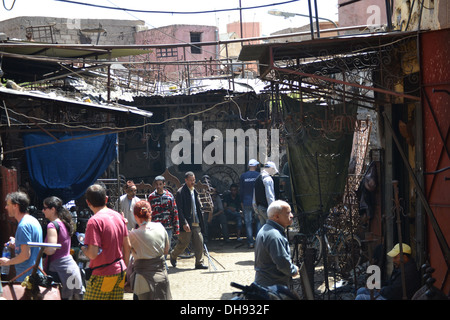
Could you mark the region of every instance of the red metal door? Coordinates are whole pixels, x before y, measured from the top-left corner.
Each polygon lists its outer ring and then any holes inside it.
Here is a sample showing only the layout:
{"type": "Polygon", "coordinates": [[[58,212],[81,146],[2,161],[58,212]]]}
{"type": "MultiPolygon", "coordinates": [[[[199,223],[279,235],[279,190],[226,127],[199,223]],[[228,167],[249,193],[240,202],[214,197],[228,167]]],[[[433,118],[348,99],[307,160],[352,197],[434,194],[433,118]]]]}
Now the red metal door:
{"type": "MultiPolygon", "coordinates": [[[[450,28],[423,33],[420,37],[421,70],[423,90],[422,97],[424,132],[424,171],[429,174],[425,174],[425,191],[428,202],[448,245],[450,238],[450,136],[450,28]]],[[[447,295],[450,289],[450,275],[441,250],[433,229],[428,223],[427,232],[428,252],[431,266],[437,270],[433,275],[437,280],[435,285],[447,295]]]]}

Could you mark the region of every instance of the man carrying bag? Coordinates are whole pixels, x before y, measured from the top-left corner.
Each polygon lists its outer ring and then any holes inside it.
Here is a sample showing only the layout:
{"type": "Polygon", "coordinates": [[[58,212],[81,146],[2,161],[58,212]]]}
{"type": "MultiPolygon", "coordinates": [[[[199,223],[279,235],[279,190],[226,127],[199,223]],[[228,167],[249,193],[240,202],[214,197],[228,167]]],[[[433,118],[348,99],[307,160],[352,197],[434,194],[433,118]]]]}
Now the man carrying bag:
{"type": "Polygon", "coordinates": [[[128,232],[125,219],[117,212],[111,209],[106,206],[107,200],[106,191],[101,185],[91,185],[86,192],[86,202],[94,214],[89,220],[87,224],[85,236],[85,244],[82,248],[83,253],[90,259],[90,266],[92,273],[88,281],[84,300],[122,300],[124,295],[125,273],[129,260],[130,250],[130,244],[128,236],[128,232]]]}

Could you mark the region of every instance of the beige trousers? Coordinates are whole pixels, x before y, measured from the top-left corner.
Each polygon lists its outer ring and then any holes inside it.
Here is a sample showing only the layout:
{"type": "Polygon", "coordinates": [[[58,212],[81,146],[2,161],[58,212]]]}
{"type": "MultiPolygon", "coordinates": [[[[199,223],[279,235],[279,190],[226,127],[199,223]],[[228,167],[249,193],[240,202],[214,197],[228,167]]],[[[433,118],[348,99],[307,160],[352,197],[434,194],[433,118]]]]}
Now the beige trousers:
{"type": "Polygon", "coordinates": [[[180,232],[177,243],[170,255],[172,259],[176,259],[180,254],[184,252],[192,240],[192,248],[194,252],[195,256],[195,266],[203,264],[203,236],[201,232],[201,227],[191,227],[191,232],[180,232]]]}

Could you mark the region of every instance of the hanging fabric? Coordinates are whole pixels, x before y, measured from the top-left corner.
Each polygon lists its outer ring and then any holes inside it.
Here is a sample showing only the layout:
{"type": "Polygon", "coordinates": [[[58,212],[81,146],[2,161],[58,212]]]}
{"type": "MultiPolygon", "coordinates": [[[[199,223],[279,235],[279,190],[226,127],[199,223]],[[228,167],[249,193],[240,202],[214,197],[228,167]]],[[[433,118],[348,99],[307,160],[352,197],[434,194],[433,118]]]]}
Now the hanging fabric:
{"type": "Polygon", "coordinates": [[[332,207],[339,203],[342,197],[347,179],[349,162],[352,146],[354,129],[357,124],[356,113],[357,107],[351,103],[327,105],[301,102],[282,94],[281,96],[285,118],[286,139],[288,148],[288,156],[291,184],[292,184],[294,201],[300,213],[303,224],[304,232],[315,232],[319,226],[319,214],[322,213],[326,215],[332,207]]]}
{"type": "Polygon", "coordinates": [[[96,181],[105,171],[116,156],[116,142],[117,134],[94,134],[91,132],[79,132],[75,133],[55,133],[53,137],[43,133],[27,133],[23,137],[25,147],[33,147],[26,150],[27,163],[32,185],[37,196],[43,199],[49,196],[58,196],[65,202],[80,198],[88,187],[96,181]],[[60,142],[56,142],[56,138],[60,142]]]}

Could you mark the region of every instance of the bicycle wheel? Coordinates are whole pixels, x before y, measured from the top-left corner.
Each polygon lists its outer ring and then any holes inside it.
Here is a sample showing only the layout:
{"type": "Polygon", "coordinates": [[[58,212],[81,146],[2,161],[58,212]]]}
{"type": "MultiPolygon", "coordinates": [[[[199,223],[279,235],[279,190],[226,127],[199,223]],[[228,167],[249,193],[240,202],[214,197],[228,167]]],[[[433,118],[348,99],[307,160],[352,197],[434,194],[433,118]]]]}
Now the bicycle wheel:
{"type": "Polygon", "coordinates": [[[336,249],[336,252],[338,256],[339,270],[344,276],[347,275],[353,269],[360,264],[362,253],[361,240],[356,236],[347,235],[344,240],[339,243],[336,249]]]}
{"type": "Polygon", "coordinates": [[[308,243],[308,247],[314,249],[315,249],[314,262],[314,266],[317,266],[319,263],[322,257],[323,251],[323,247],[321,239],[319,235],[316,234],[312,236],[312,239],[309,239],[308,243]]]}
{"type": "Polygon", "coordinates": [[[320,237],[317,235],[313,235],[303,239],[300,237],[294,237],[294,241],[290,245],[292,261],[299,267],[305,258],[305,245],[306,243],[306,248],[310,249],[314,249],[314,254],[313,259],[314,267],[318,265],[322,256],[322,243],[320,237]]]}

